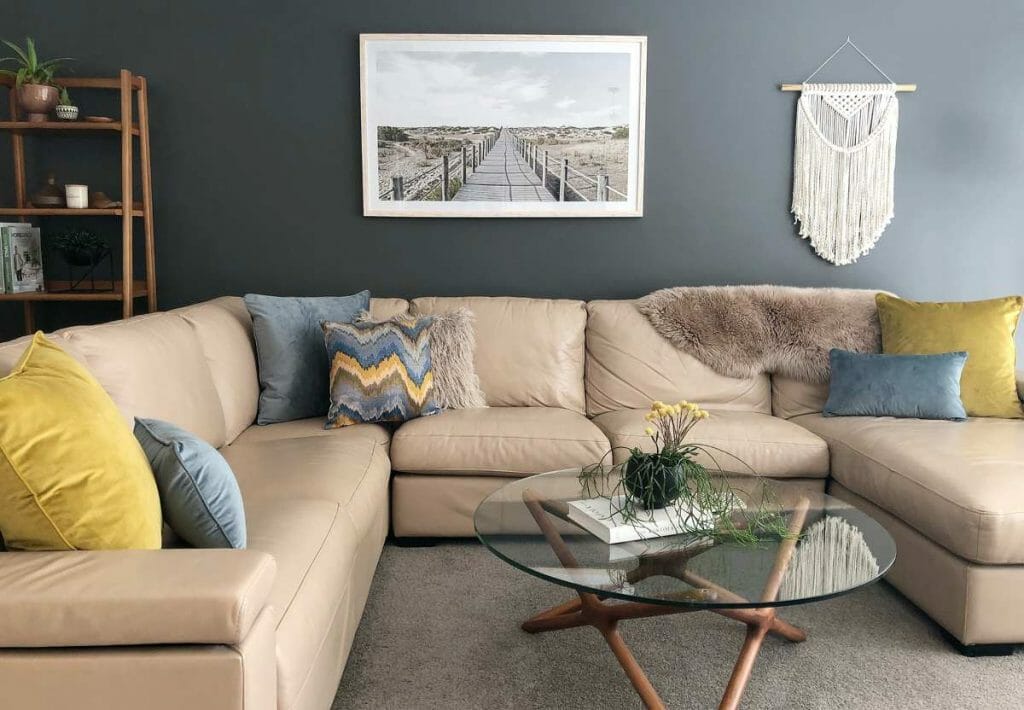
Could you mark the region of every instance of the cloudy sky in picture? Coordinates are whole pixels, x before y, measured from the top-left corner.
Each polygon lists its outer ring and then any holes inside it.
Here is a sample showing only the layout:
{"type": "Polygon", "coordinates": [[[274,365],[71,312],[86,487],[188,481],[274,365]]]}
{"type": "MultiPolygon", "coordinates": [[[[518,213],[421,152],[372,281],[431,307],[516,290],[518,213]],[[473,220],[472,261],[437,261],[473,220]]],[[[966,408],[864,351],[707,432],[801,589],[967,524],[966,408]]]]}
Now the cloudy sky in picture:
{"type": "Polygon", "coordinates": [[[377,55],[376,75],[370,77],[370,88],[374,92],[373,119],[376,124],[407,127],[451,125],[538,126],[572,126],[581,127],[628,124],[629,76],[630,58],[627,53],[392,51],[382,51],[377,55]]]}

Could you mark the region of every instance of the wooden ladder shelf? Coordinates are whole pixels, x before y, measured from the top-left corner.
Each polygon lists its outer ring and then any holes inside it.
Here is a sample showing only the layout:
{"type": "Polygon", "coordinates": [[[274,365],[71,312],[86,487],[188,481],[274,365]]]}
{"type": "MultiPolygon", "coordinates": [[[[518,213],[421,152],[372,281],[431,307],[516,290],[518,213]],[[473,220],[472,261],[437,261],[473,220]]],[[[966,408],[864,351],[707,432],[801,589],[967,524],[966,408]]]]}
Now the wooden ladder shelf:
{"type": "Polygon", "coordinates": [[[152,182],[151,177],[148,103],[146,79],[122,68],[118,78],[92,78],[70,77],[54,79],[54,83],[71,89],[107,89],[120,91],[120,120],[111,122],[67,121],[32,122],[21,120],[16,89],[12,78],[0,76],[0,85],[7,86],[9,93],[10,121],[0,121],[0,130],[11,132],[16,206],[12,208],[0,208],[0,216],[28,218],[51,216],[108,216],[121,218],[122,227],[122,269],[120,280],[113,273],[106,283],[111,289],[103,291],[69,291],[70,284],[47,279],[47,292],[0,294],[0,301],[23,301],[26,333],[35,330],[34,303],[42,301],[121,301],[122,318],[133,316],[135,299],[146,297],[149,313],[157,309],[155,266],[152,182]],[[82,131],[119,133],[121,150],[121,203],[126,207],[105,209],[45,208],[30,207],[26,188],[24,139],[29,133],[64,132],[82,131]],[[138,280],[134,274],[134,221],[137,217],[142,219],[144,232],[145,272],[138,280]],[[141,209],[134,204],[134,162],[137,156],[139,162],[141,189],[141,209]]]}

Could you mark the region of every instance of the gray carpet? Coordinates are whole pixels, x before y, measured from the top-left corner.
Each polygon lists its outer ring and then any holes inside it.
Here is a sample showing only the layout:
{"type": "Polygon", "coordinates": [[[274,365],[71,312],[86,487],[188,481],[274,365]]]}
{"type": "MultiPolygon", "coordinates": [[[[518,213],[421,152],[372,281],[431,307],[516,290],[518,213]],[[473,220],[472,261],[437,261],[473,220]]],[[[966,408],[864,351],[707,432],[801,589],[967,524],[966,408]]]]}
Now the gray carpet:
{"type": "MultiPolygon", "coordinates": [[[[517,623],[541,609],[567,600],[571,591],[538,580],[508,566],[476,543],[458,542],[425,549],[386,546],[333,708],[415,709],[510,708],[638,708],[640,702],[596,629],[584,628],[534,635],[523,633],[517,623]]],[[[878,584],[842,598],[785,610],[785,618],[807,629],[810,639],[801,645],[768,638],[746,692],[744,708],[905,708],[909,709],[1024,708],[1024,651],[1009,657],[967,659],[952,650],[937,627],[887,584],[878,584]]],[[[743,638],[744,626],[708,612],[622,622],[621,632],[669,708],[715,708],[743,638]]]]}

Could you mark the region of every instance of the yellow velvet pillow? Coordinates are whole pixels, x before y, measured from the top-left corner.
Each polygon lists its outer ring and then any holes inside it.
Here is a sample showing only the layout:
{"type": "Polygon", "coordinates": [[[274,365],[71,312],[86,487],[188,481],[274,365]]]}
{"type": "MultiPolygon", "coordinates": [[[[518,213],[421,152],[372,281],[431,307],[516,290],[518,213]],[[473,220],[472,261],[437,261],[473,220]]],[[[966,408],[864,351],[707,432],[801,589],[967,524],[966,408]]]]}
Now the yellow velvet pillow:
{"type": "Polygon", "coordinates": [[[969,416],[984,417],[1024,418],[1024,410],[1017,392],[1015,370],[1016,358],[1014,336],[1024,302],[1023,297],[1010,297],[963,303],[930,303],[905,300],[879,293],[876,298],[881,328],[883,352],[889,354],[932,354],[966,350],[968,356],[961,380],[961,398],[969,416]]]}
{"type": "Polygon", "coordinates": [[[153,549],[160,548],[162,523],[158,492],[147,458],[113,401],[85,368],[38,332],[12,372],[0,380],[0,530],[8,549],[40,550],[153,549]]]}

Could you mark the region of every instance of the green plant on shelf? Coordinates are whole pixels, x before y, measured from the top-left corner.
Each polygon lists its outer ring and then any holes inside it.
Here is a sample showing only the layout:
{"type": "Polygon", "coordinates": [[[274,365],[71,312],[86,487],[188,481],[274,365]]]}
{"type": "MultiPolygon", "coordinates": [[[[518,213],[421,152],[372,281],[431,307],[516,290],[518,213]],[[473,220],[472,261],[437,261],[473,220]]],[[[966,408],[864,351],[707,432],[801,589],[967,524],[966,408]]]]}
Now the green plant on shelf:
{"type": "Polygon", "coordinates": [[[87,266],[95,263],[106,254],[110,247],[107,241],[89,229],[69,228],[55,234],[52,238],[50,244],[69,264],[79,266],[87,266]]]}
{"type": "Polygon", "coordinates": [[[59,93],[58,104],[61,106],[73,106],[74,104],[70,97],[66,87],[60,86],[59,89],[59,93]]]}
{"type": "Polygon", "coordinates": [[[4,44],[14,52],[16,56],[0,58],[0,63],[12,62],[17,66],[17,70],[0,69],[0,74],[14,78],[17,87],[28,84],[53,86],[53,75],[64,61],[73,61],[70,57],[57,58],[40,61],[37,54],[35,44],[31,37],[26,37],[24,48],[7,40],[3,40],[4,44]]]}

